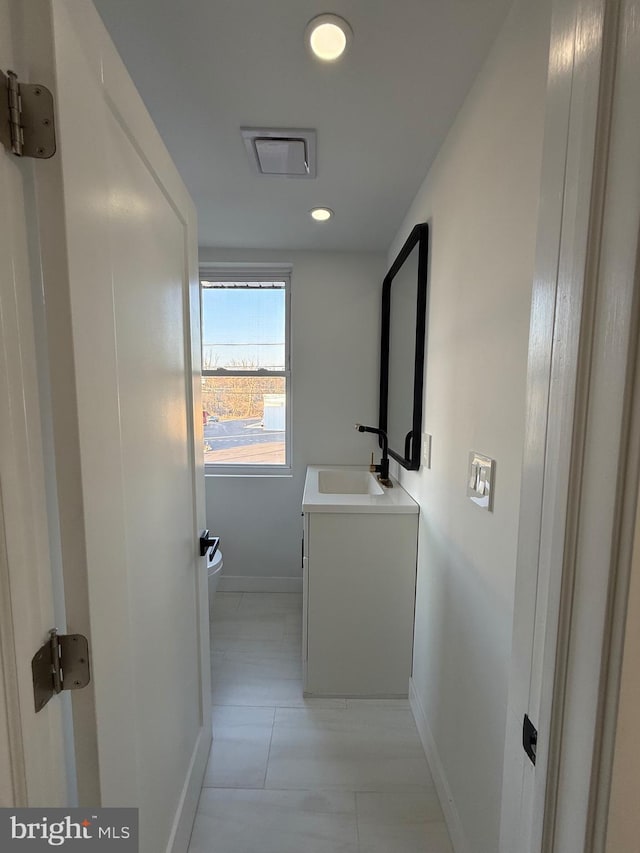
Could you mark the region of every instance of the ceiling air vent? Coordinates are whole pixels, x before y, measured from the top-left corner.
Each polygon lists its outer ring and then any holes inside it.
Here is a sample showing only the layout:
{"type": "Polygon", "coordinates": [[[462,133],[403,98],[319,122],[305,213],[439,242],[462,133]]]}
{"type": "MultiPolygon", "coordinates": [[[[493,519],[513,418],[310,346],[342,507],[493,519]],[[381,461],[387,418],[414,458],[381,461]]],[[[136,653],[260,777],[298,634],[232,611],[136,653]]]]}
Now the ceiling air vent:
{"type": "Polygon", "coordinates": [[[251,161],[259,174],[299,178],[316,178],[316,130],[258,128],[242,128],[241,133],[251,161]]]}

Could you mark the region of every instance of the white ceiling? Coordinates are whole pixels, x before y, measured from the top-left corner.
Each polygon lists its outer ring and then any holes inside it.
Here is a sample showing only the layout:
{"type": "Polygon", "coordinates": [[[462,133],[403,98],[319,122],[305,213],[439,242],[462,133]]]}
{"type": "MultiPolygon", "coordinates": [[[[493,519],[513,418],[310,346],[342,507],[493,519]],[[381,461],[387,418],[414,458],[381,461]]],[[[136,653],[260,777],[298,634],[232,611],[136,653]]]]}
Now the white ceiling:
{"type": "Polygon", "coordinates": [[[94,0],[198,208],[200,245],[219,247],[386,251],[478,71],[510,5],[510,0],[329,0],[199,0],[94,0]],[[318,175],[314,181],[255,175],[239,132],[242,126],[316,128],[318,175]],[[330,10],[348,19],[355,34],[348,53],[337,64],[327,65],[311,60],[303,41],[305,26],[313,16],[330,10]],[[317,224],[308,215],[309,208],[320,205],[331,207],[336,215],[329,223],[317,224]]]}

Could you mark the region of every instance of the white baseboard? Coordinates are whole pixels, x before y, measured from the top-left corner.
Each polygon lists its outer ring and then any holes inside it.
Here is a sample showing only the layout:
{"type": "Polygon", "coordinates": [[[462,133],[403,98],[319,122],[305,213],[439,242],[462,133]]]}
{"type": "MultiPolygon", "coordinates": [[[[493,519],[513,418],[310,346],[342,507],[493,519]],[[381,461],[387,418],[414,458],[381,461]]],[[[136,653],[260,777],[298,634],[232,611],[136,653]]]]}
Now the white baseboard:
{"type": "Polygon", "coordinates": [[[451,840],[455,853],[469,853],[470,847],[466,839],[462,826],[440,758],[429,726],[425,712],[414,685],[413,679],[410,679],[409,688],[409,702],[426,756],[434,781],[451,840]]]}
{"type": "Polygon", "coordinates": [[[167,853],[187,853],[209,754],[212,737],[211,725],[201,728],[194,748],[175,817],[167,848],[167,853]]]}
{"type": "Polygon", "coordinates": [[[261,592],[284,593],[302,593],[302,578],[278,577],[243,576],[223,575],[218,584],[218,590],[222,592],[261,592]]]}

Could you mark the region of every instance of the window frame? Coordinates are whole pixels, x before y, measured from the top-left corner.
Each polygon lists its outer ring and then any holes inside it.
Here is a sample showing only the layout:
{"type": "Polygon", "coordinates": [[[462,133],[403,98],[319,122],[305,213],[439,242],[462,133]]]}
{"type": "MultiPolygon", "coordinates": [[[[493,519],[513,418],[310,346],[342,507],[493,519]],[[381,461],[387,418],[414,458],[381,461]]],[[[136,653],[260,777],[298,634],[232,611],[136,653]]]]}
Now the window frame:
{"type": "Polygon", "coordinates": [[[291,383],[291,284],[292,268],[288,265],[236,265],[209,263],[201,263],[199,270],[201,353],[202,364],[204,364],[203,303],[203,289],[202,281],[221,282],[284,282],[285,298],[285,332],[284,369],[279,371],[212,369],[201,368],[201,377],[212,376],[264,376],[284,377],[286,406],[285,415],[285,463],[276,465],[262,464],[225,463],[205,462],[205,477],[292,477],[292,406],[291,383]]]}

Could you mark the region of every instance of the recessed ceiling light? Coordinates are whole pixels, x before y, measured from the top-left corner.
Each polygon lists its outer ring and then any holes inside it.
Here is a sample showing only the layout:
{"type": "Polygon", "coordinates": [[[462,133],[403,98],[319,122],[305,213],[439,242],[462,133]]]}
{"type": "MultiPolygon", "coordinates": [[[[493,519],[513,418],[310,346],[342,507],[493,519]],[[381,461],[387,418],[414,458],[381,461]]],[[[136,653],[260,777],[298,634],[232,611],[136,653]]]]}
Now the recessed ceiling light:
{"type": "Polygon", "coordinates": [[[317,221],[322,222],[329,220],[334,215],[332,210],[328,208],[324,207],[316,207],[311,210],[310,214],[313,219],[317,221]]]}
{"type": "Polygon", "coordinates": [[[312,19],[307,26],[305,33],[306,44],[313,54],[322,61],[331,62],[337,60],[345,51],[353,36],[352,30],[346,20],[334,14],[322,14],[312,19]]]}

